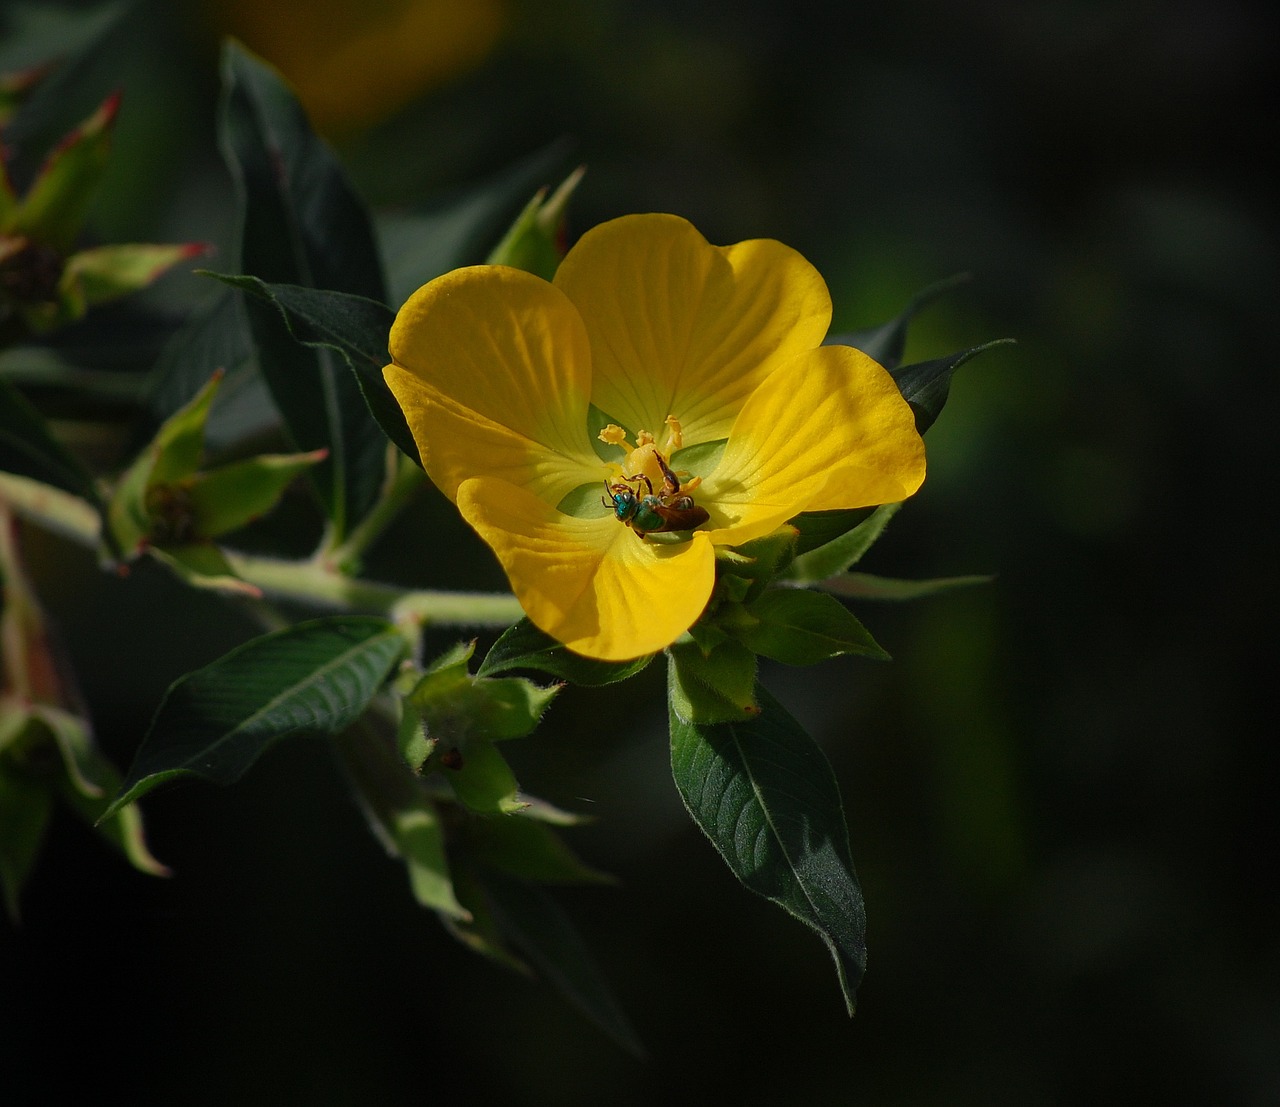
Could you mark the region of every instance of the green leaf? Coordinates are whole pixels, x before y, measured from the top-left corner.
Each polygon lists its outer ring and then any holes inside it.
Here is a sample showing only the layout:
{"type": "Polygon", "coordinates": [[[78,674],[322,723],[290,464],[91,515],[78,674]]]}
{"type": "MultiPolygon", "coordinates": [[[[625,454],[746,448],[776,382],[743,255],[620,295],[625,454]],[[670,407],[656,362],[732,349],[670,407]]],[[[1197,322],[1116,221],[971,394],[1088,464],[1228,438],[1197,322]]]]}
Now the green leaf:
{"type": "Polygon", "coordinates": [[[935,360],[895,368],[891,374],[915,414],[917,431],[922,434],[936,421],[948,398],[950,382],[956,369],[981,353],[995,347],[1012,343],[1012,339],[999,339],[935,360]]]}
{"type": "Polygon", "coordinates": [[[329,349],[341,355],[354,374],[369,411],[387,436],[408,456],[421,466],[417,448],[402,411],[386,384],[381,372],[390,359],[387,349],[389,331],[394,319],[393,313],[382,303],[346,293],[285,284],[267,284],[255,277],[208,273],[213,277],[276,306],[280,311],[293,338],[304,346],[329,349]]]}
{"type": "Polygon", "coordinates": [[[377,227],[389,276],[391,304],[400,305],[421,285],[455,268],[484,262],[495,244],[524,206],[530,194],[559,175],[571,145],[560,139],[479,184],[459,191],[426,210],[382,216],[377,227]]]}
{"type": "Polygon", "coordinates": [[[395,745],[386,736],[362,721],[350,727],[336,740],[335,747],[361,799],[375,831],[390,852],[405,863],[412,892],[419,903],[449,919],[470,922],[471,915],[456,899],[446,854],[444,830],[436,805],[425,792],[422,782],[398,755],[395,745]]]}
{"type": "Polygon", "coordinates": [[[504,631],[488,652],[479,667],[477,675],[486,676],[513,670],[531,670],[549,674],[571,683],[586,686],[601,686],[625,680],[644,669],[652,659],[651,655],[624,662],[610,662],[584,657],[572,652],[537,628],[526,618],[504,631]]]}
{"type": "Polygon", "coordinates": [[[11,769],[0,759],[0,886],[10,918],[16,921],[19,916],[19,902],[21,890],[36,861],[52,811],[52,802],[48,790],[35,781],[11,769]]]}
{"type": "Polygon", "coordinates": [[[538,886],[500,877],[489,872],[482,881],[500,930],[527,958],[540,974],[551,982],[587,1019],[638,1058],[644,1055],[643,1047],[604,980],[590,953],[573,923],[548,892],[538,886]]]}
{"type": "Polygon", "coordinates": [[[211,664],[181,678],[168,688],[109,814],[167,780],[193,775],[223,785],[237,780],[267,748],[280,739],[297,734],[334,735],[356,720],[406,652],[405,640],[388,620],[369,617],[340,616],[305,622],[247,642],[211,664]]]}
{"type": "Polygon", "coordinates": [[[878,508],[851,529],[838,537],[796,558],[782,575],[783,579],[800,583],[810,583],[827,579],[845,571],[858,561],[881,535],[889,520],[896,514],[902,504],[888,504],[878,508]]]}
{"type": "Polygon", "coordinates": [[[688,811],[744,886],[778,905],[815,931],[831,951],[849,1015],[855,1011],[855,992],[865,970],[865,906],[852,861],[843,809],[836,780],[822,751],[777,701],[760,689],[761,714],[753,721],[709,727],[694,726],[671,711],[670,724],[673,777],[688,811]]]}
{"type": "Polygon", "coordinates": [[[165,344],[153,370],[144,403],[156,426],[188,402],[217,370],[226,372],[206,427],[206,445],[214,453],[247,440],[263,438],[279,425],[279,415],[253,360],[253,345],[240,296],[230,288],[220,288],[165,344]]]}
{"type": "Polygon", "coordinates": [[[824,591],[848,598],[881,601],[908,601],[927,597],[960,588],[991,583],[996,577],[989,575],[971,575],[920,580],[912,580],[882,577],[863,573],[850,573],[825,580],[816,585],[824,591]]]}
{"type": "Polygon", "coordinates": [[[970,275],[962,273],[935,283],[915,295],[904,310],[894,319],[877,327],[849,334],[831,337],[825,344],[849,345],[861,350],[891,372],[900,364],[905,347],[909,325],[920,310],[946,293],[970,280],[970,275]]]}
{"type": "Polygon", "coordinates": [[[154,876],[168,876],[170,870],[152,855],[146,841],[140,812],[135,804],[126,804],[104,818],[120,783],[120,774],[93,744],[86,724],[71,713],[47,706],[35,706],[33,712],[52,734],[62,756],[65,773],[59,780],[59,791],[64,801],[84,822],[93,827],[139,871],[154,876]]]}
{"type": "MultiPolygon", "coordinates": [[[[312,131],[292,94],[274,71],[233,43],[224,51],[224,92],[219,135],[242,202],[241,268],[265,281],[337,290],[380,302],[386,299],[369,215],[347,183],[336,158],[312,131]]],[[[331,451],[327,463],[313,471],[314,484],[339,542],[379,496],[385,468],[384,444],[351,372],[330,351],[297,345],[279,312],[253,299],[244,304],[261,370],[293,442],[300,452],[323,448],[331,451]]]]}
{"type": "Polygon", "coordinates": [[[797,558],[831,542],[846,534],[872,515],[875,509],[868,507],[853,509],[844,509],[800,514],[788,522],[800,532],[796,550],[797,558]]]}
{"type": "Polygon", "coordinates": [[[83,465],[58,442],[42,417],[14,387],[0,376],[0,471],[26,476],[67,491],[88,501],[101,515],[105,515],[105,506],[98,495],[93,479],[83,465]]]}
{"type": "Polygon", "coordinates": [[[736,641],[726,641],[707,653],[694,641],[680,641],[668,648],[668,689],[670,710],[687,723],[702,725],[744,720],[760,712],[755,697],[756,656],[752,651],[736,641]]]}
{"type": "Polygon", "coordinates": [[[754,653],[791,665],[809,665],[842,655],[851,654],[886,660],[889,656],[874,640],[857,618],[832,596],[794,588],[774,588],[766,591],[747,607],[747,612],[757,621],[730,627],[731,632],[754,653]]]}

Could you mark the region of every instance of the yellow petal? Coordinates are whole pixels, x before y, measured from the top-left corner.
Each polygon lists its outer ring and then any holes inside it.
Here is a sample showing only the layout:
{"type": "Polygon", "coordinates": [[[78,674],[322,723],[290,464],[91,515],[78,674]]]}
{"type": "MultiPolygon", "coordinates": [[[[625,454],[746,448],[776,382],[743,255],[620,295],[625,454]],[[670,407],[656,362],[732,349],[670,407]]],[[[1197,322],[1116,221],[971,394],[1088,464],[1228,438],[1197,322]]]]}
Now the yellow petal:
{"type": "Polygon", "coordinates": [[[736,544],[761,536],[798,512],[867,506],[900,501],[913,493],[923,481],[925,468],[924,446],[910,409],[888,373],[872,359],[850,347],[828,345],[796,357],[769,378],[750,396],[733,428],[719,465],[703,482],[696,499],[712,515],[706,531],[714,543],[736,544]]]}
{"type": "Polygon", "coordinates": [[[773,240],[752,240],[725,247],[713,247],[690,223],[673,215],[648,214],[621,217],[587,231],[562,262],[554,281],[578,308],[589,334],[594,368],[593,403],[632,432],[643,429],[658,433],[668,414],[679,418],[688,443],[725,438],[746,398],[776,368],[797,353],[820,345],[830,323],[830,296],[820,275],[799,253],[773,240]]]}
{"type": "Polygon", "coordinates": [[[714,583],[714,551],[706,536],[696,532],[687,543],[661,544],[642,540],[603,509],[601,517],[588,519],[566,516],[523,488],[483,476],[465,482],[458,487],[457,502],[460,511],[496,553],[525,612],[538,627],[580,654],[607,660],[628,660],[664,648],[691,626],[704,609],[714,583]]]}
{"type": "Polygon", "coordinates": [[[568,490],[600,477],[600,464],[586,436],[591,370],[586,332],[574,307],[557,288],[535,276],[502,266],[476,266],[451,272],[418,289],[402,307],[391,330],[389,344],[394,364],[384,368],[384,377],[404,412],[430,478],[452,499],[460,482],[476,475],[493,475],[526,486],[556,503],[568,490]]]}

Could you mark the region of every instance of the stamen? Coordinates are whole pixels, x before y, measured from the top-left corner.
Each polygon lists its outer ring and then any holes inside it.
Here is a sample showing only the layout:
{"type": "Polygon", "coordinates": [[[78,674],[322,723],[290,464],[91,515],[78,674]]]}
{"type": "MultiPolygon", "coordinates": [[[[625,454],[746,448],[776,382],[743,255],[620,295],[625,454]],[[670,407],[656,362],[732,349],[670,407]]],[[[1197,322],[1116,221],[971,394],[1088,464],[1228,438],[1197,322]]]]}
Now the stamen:
{"type": "Polygon", "coordinates": [[[629,452],[632,448],[627,440],[626,433],[624,429],[614,424],[607,424],[598,434],[598,440],[606,444],[618,446],[629,452]]]}
{"type": "Polygon", "coordinates": [[[683,446],[682,428],[679,420],[674,415],[668,415],[664,421],[669,430],[664,452],[669,455],[683,446]]]}

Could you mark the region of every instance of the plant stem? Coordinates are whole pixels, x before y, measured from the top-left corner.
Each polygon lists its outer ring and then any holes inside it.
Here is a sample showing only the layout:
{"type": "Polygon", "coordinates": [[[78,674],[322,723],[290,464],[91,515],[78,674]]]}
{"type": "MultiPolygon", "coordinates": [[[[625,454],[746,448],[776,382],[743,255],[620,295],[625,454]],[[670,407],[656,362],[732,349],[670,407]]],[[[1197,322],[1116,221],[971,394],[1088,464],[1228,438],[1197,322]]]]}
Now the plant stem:
{"type": "MultiPolygon", "coordinates": [[[[398,586],[362,580],[339,571],[332,560],[290,561],[257,556],[220,548],[238,577],[274,598],[345,610],[371,611],[418,624],[439,624],[470,627],[505,627],[518,621],[524,614],[514,596],[505,594],[410,590],[398,586]]],[[[11,474],[0,472],[0,496],[18,515],[91,549],[98,549],[101,523],[98,514],[83,499],[46,484],[11,474]]],[[[397,481],[405,486],[402,496],[418,481],[397,481]]]]}

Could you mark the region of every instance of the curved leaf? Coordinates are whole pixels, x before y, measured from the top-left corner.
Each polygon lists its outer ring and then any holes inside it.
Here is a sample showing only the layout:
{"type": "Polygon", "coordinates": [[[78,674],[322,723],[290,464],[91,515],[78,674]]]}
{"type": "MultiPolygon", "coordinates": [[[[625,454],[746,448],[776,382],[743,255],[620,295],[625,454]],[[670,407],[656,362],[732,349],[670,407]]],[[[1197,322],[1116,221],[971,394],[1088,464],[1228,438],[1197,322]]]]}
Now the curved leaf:
{"type": "Polygon", "coordinates": [[[649,664],[653,654],[625,662],[611,662],[588,658],[575,654],[541,631],[526,618],[506,630],[492,646],[476,672],[478,676],[490,676],[511,670],[531,670],[549,674],[571,683],[587,686],[600,686],[625,680],[639,672],[649,664]]]}
{"type": "Polygon", "coordinates": [[[782,706],[762,688],[757,691],[762,713],[750,722],[701,727],[682,722],[674,710],[669,714],[673,776],[689,814],[714,844],[736,876],[753,891],[775,903],[817,932],[832,953],[849,1014],[854,1013],[856,989],[865,970],[865,906],[850,854],[845,819],[836,781],[825,755],[782,706]]]}
{"type": "Polygon", "coordinates": [[[897,317],[877,327],[829,338],[824,344],[850,345],[860,350],[891,371],[900,364],[905,348],[908,329],[916,314],[926,306],[946,293],[970,280],[970,274],[959,273],[929,286],[917,293],[897,317]]]}
{"type": "Polygon", "coordinates": [[[387,342],[394,315],[383,303],[350,294],[287,284],[268,284],[255,277],[208,273],[213,277],[276,306],[280,311],[293,338],[303,345],[334,350],[343,357],[354,374],[369,411],[396,446],[417,463],[421,464],[417,448],[402,411],[383,379],[382,370],[390,359],[387,342]]]}
{"type": "Polygon", "coordinates": [[[891,373],[903,396],[907,400],[915,415],[917,431],[922,434],[936,421],[948,398],[951,378],[956,369],[979,354],[994,347],[1013,343],[1013,339],[999,339],[938,359],[895,368],[891,373]]]}
{"type": "Polygon", "coordinates": [[[882,534],[889,521],[901,507],[900,503],[879,506],[867,517],[840,536],[794,559],[781,575],[782,579],[804,584],[824,580],[847,570],[858,561],[882,534]]]}
{"type": "Polygon", "coordinates": [[[178,679],[166,693],[108,815],[166,780],[194,775],[223,785],[237,780],[272,743],[295,734],[336,734],[356,720],[406,651],[406,641],[387,620],[369,617],[334,617],[302,623],[250,641],[207,666],[178,679]]]}
{"type": "MultiPolygon", "coordinates": [[[[240,268],[264,280],[337,290],[377,301],[386,300],[369,214],[347,183],[338,161],[312,130],[292,94],[273,70],[238,46],[229,45],[224,54],[224,93],[219,134],[242,204],[240,268]]],[[[253,299],[244,303],[261,371],[291,438],[301,452],[327,447],[330,459],[312,471],[314,483],[339,541],[376,501],[385,473],[385,444],[361,396],[357,382],[330,350],[299,346],[277,311],[253,299]]]]}

